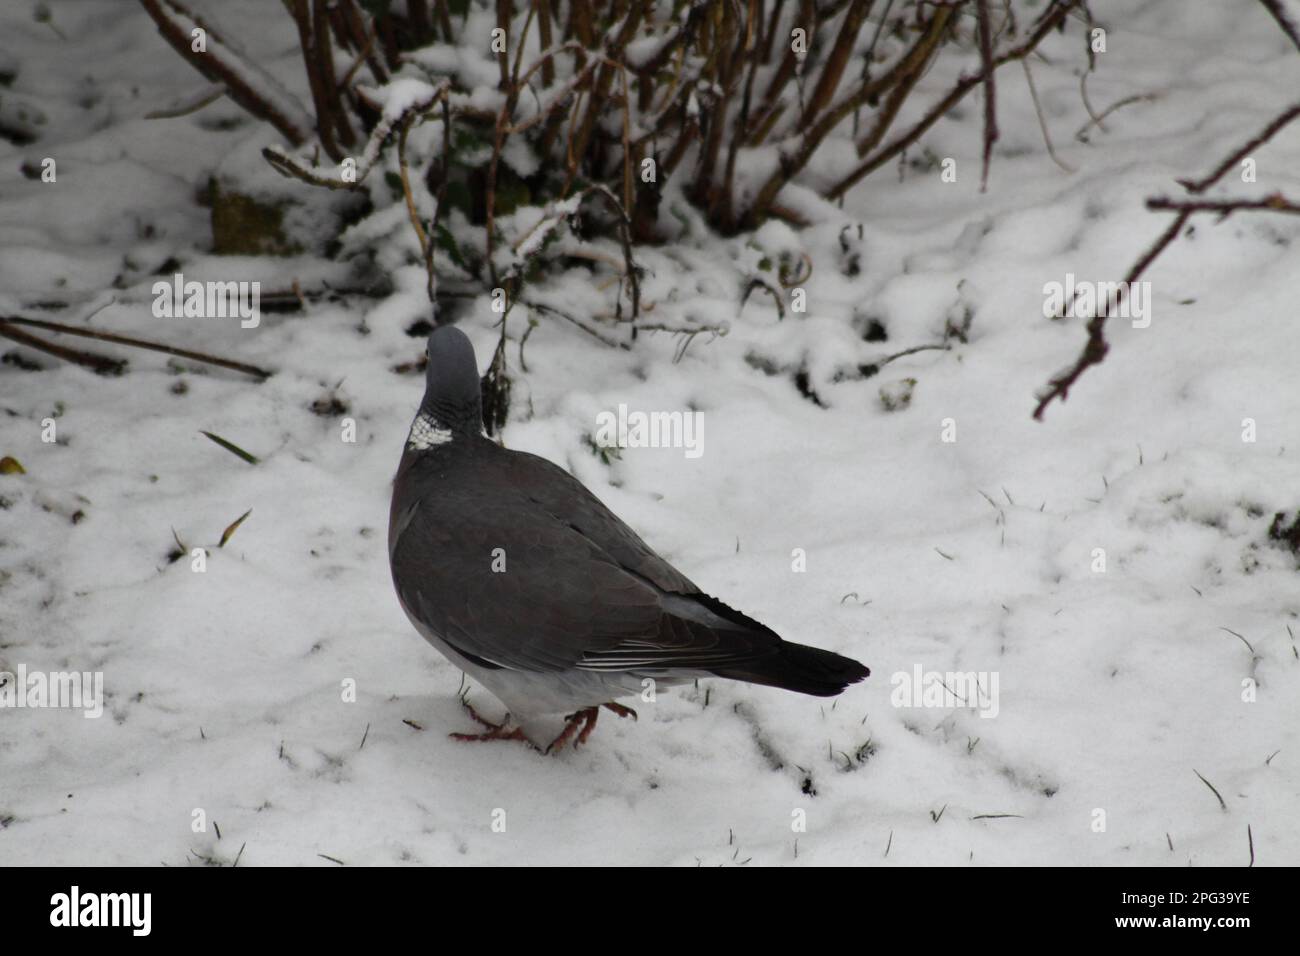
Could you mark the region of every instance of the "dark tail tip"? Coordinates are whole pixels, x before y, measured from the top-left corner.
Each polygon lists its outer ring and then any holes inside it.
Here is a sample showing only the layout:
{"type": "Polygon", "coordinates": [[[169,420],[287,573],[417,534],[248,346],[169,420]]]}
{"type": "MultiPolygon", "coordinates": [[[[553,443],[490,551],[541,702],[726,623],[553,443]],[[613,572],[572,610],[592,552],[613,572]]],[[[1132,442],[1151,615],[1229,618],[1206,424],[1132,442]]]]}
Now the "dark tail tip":
{"type": "Polygon", "coordinates": [[[838,695],[849,685],[865,679],[871,673],[867,667],[854,660],[832,652],[796,643],[782,642],[775,654],[735,668],[716,672],[719,676],[793,691],[814,696],[825,697],[838,695]]]}

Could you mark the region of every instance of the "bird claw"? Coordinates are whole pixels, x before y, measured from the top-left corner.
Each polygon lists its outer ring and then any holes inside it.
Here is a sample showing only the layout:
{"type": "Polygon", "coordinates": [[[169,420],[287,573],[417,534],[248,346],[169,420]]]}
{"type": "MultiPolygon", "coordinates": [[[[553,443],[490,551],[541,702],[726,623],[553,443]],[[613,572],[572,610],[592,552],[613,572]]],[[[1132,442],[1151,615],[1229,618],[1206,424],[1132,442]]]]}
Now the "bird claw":
{"type": "Polygon", "coordinates": [[[608,709],[621,718],[631,717],[635,721],[639,720],[637,712],[632,708],[613,702],[607,702],[601,705],[608,709]]]}
{"type": "Polygon", "coordinates": [[[501,723],[495,723],[481,716],[466,698],[461,698],[462,705],[469,715],[473,720],[491,731],[496,731],[501,729],[508,725],[509,721],[509,714],[501,723]]]}
{"type": "Polygon", "coordinates": [[[464,742],[478,742],[502,740],[519,740],[534,749],[538,749],[526,736],[520,727],[511,727],[509,715],[499,723],[492,722],[479,714],[466,698],[460,701],[473,720],[488,729],[485,733],[471,734],[452,732],[448,736],[453,739],[464,742]]]}
{"type": "MultiPolygon", "coordinates": [[[[639,719],[636,710],[614,702],[606,702],[601,705],[585,708],[567,716],[564,730],[541,752],[545,754],[556,754],[572,740],[572,748],[576,749],[586,743],[594,731],[601,706],[624,718],[639,719]]],[[[509,714],[501,723],[494,722],[480,715],[467,699],[462,698],[461,703],[472,719],[487,730],[483,734],[449,733],[452,739],[465,742],[477,742],[501,740],[518,740],[535,749],[540,749],[527,738],[520,727],[512,726],[509,714]]]]}
{"type": "Polygon", "coordinates": [[[564,729],[546,748],[545,754],[558,753],[564,746],[578,731],[580,724],[582,729],[573,743],[574,749],[585,743],[594,729],[599,711],[597,707],[589,707],[566,716],[566,725],[564,729]]]}
{"type": "Polygon", "coordinates": [[[594,731],[601,706],[607,708],[620,717],[638,719],[636,711],[631,708],[612,702],[607,702],[601,705],[585,708],[567,716],[565,728],[551,743],[544,752],[548,754],[557,753],[572,739],[572,748],[576,749],[585,744],[594,731]]]}

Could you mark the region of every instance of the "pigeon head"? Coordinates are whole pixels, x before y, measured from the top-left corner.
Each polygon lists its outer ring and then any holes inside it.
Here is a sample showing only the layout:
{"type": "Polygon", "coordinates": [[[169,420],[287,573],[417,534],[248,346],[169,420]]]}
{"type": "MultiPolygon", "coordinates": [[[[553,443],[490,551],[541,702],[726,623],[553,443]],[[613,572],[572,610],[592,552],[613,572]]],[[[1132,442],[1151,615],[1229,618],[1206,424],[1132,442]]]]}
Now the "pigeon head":
{"type": "Polygon", "coordinates": [[[451,326],[437,327],[430,333],[427,344],[426,390],[421,404],[420,415],[431,419],[441,428],[459,434],[479,434],[482,430],[480,381],[474,349],[468,337],[459,329],[451,326]]]}

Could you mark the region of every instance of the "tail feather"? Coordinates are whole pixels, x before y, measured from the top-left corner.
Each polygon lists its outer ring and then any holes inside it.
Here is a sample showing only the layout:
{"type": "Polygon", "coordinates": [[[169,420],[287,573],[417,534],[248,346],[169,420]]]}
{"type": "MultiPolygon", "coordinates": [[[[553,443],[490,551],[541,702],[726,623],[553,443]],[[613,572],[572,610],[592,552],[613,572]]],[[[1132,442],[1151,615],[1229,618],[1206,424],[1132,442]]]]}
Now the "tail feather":
{"type": "Polygon", "coordinates": [[[804,645],[782,641],[773,654],[713,671],[719,677],[780,688],[814,696],[826,697],[838,695],[848,686],[869,676],[869,669],[856,661],[836,653],[804,645]]]}

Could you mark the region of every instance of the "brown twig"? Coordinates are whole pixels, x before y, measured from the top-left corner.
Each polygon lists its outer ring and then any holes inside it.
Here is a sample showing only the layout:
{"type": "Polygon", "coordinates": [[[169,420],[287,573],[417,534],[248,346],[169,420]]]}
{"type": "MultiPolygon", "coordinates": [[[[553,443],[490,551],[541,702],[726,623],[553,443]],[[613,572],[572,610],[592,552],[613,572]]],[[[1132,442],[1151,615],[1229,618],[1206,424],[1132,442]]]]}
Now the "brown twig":
{"type": "MultiPolygon", "coordinates": [[[[885,75],[864,85],[832,107],[802,135],[794,148],[780,153],[778,166],[759,189],[746,215],[745,225],[754,226],[790,180],[804,168],[824,138],[859,105],[886,90],[902,84],[915,82],[936,48],[952,14],[952,8],[940,7],[927,24],[925,31],[885,75]]],[[[884,133],[878,126],[871,138],[877,138],[884,133]]],[[[858,143],[859,155],[864,151],[863,143],[858,143]]]]}
{"type": "Polygon", "coordinates": [[[1300,214],[1300,204],[1287,199],[1279,191],[1260,199],[1190,200],[1178,200],[1165,197],[1149,198],[1146,202],[1146,209],[1154,211],[1170,211],[1190,213],[1199,212],[1213,212],[1225,217],[1236,211],[1267,211],[1300,214]]]}
{"type": "Polygon", "coordinates": [[[224,85],[219,83],[210,85],[192,95],[174,103],[172,106],[146,113],[143,118],[150,120],[177,118],[196,113],[228,93],[224,85]]]}
{"type": "MultiPolygon", "coordinates": [[[[753,94],[753,89],[759,64],[761,59],[756,50],[759,38],[755,32],[756,27],[761,34],[761,5],[759,0],[750,0],[749,9],[746,20],[746,37],[740,51],[749,57],[750,62],[743,89],[739,114],[733,132],[745,130],[748,126],[753,94]]],[[[722,190],[725,201],[724,213],[729,226],[734,213],[733,203],[736,163],[742,140],[741,135],[732,135],[728,148],[722,190]]],[[[652,231],[647,225],[643,230],[648,233],[652,231]]],[[[648,220],[649,216],[642,217],[648,220]]]]}
{"type": "Polygon", "coordinates": [[[375,44],[379,35],[378,25],[372,20],[368,28],[365,19],[357,5],[356,0],[341,0],[339,8],[354,48],[363,52],[372,75],[377,83],[382,84],[388,82],[389,74],[383,63],[374,53],[375,44]]]}
{"type": "Polygon", "coordinates": [[[710,341],[727,335],[729,331],[729,325],[725,323],[695,327],[684,327],[658,323],[646,323],[640,326],[641,330],[647,332],[661,331],[681,337],[674,351],[673,364],[680,362],[697,336],[704,334],[710,335],[710,341]]]}
{"type": "Polygon", "coordinates": [[[603,55],[604,62],[592,86],[586,112],[575,136],[573,150],[577,156],[584,156],[614,79],[615,72],[624,66],[619,62],[628,43],[632,40],[639,25],[645,9],[643,4],[632,3],[629,8],[615,37],[607,42],[607,47],[603,55]]]}
{"type": "Polygon", "coordinates": [[[1213,793],[1217,799],[1223,811],[1227,812],[1228,808],[1223,798],[1219,792],[1206,778],[1193,768],[1194,773],[1213,793]]]}
{"type": "MultiPolygon", "coordinates": [[[[869,44],[864,54],[861,81],[865,85],[869,80],[874,59],[875,50],[890,16],[895,0],[886,0],[885,8],[876,24],[876,28],[869,44]]],[[[858,137],[860,121],[860,107],[855,107],[853,115],[852,134],[855,139],[858,137]]]]}
{"type": "MultiPolygon", "coordinates": [[[[314,31],[312,17],[308,7],[308,0],[288,0],[287,7],[297,27],[300,47],[309,86],[316,112],[316,127],[320,142],[328,156],[336,162],[342,161],[343,153],[335,137],[335,118],[333,112],[331,95],[336,95],[332,72],[327,85],[321,69],[319,48],[320,38],[314,31]]],[[[324,42],[328,49],[328,37],[324,42]]]]}
{"type": "MultiPolygon", "coordinates": [[[[984,71],[973,75],[964,75],[912,128],[869,156],[857,167],[825,193],[827,199],[838,199],[863,178],[901,154],[916,141],[984,79],[984,71]]],[[[1032,53],[1047,35],[1061,24],[1068,13],[1078,5],[1079,0],[1053,0],[1052,4],[1041,14],[1028,35],[1022,42],[993,58],[993,69],[1023,58],[1032,53]]]]}
{"type": "Polygon", "coordinates": [[[930,344],[911,347],[890,355],[873,364],[879,369],[885,365],[902,358],[925,351],[935,350],[944,351],[949,351],[953,348],[951,344],[946,343],[944,344],[930,344]]]}
{"type": "Polygon", "coordinates": [[[1027,58],[1020,61],[1023,69],[1047,152],[1052,160],[1065,172],[1073,174],[1076,170],[1058,157],[1052,142],[1044,113],[1042,109],[1027,58]]]}
{"type": "Polygon", "coordinates": [[[1075,134],[1075,139],[1081,142],[1088,142],[1087,133],[1094,125],[1106,133],[1106,128],[1103,122],[1105,118],[1125,106],[1141,102],[1149,102],[1158,99],[1157,94],[1135,94],[1118,100],[1099,114],[1094,114],[1085,99],[1085,107],[1089,110],[1090,119],[1075,134]]]}
{"type": "Polygon", "coordinates": [[[27,321],[13,317],[2,317],[0,321],[0,335],[25,346],[41,351],[77,365],[89,368],[99,374],[112,375],[122,374],[126,367],[126,362],[94,353],[67,348],[29,334],[15,327],[17,323],[29,324],[27,321]]]}
{"type": "MultiPolygon", "coordinates": [[[[575,73],[547,104],[539,108],[537,112],[527,119],[509,125],[506,130],[512,135],[526,131],[536,124],[548,120],[553,112],[570,101],[575,91],[586,82],[600,59],[593,59],[575,73]]],[[[520,78],[520,85],[526,85],[533,72],[539,69],[545,69],[546,64],[552,63],[553,57],[562,52],[571,52],[581,48],[579,43],[567,42],[541,52],[539,57],[520,78]]]]}
{"type": "MultiPolygon", "coordinates": [[[[607,187],[601,184],[593,184],[580,192],[580,203],[592,194],[604,196],[613,208],[618,219],[620,238],[626,266],[625,276],[630,288],[631,316],[629,320],[632,324],[632,338],[636,337],[638,319],[641,311],[639,269],[635,262],[632,250],[631,219],[626,209],[620,202],[617,196],[607,187]]],[[[617,313],[621,320],[621,296],[617,308],[617,313]]]]}
{"type": "Polygon", "coordinates": [[[851,0],[848,11],[841,25],[830,55],[822,69],[817,83],[800,120],[800,129],[807,129],[831,100],[839,84],[864,21],[872,5],[872,0],[851,0]]]}
{"type": "Polygon", "coordinates": [[[496,0],[496,28],[500,30],[505,40],[500,51],[497,56],[500,76],[498,89],[503,92],[509,88],[510,72],[509,64],[510,32],[512,9],[512,0],[496,0]]]}
{"type": "Polygon", "coordinates": [[[319,171],[320,167],[309,167],[296,158],[276,146],[263,147],[262,154],[264,159],[283,176],[297,179],[308,184],[333,190],[360,190],[362,181],[369,167],[359,174],[355,181],[347,181],[336,175],[327,175],[319,171]]]}
{"type": "Polygon", "coordinates": [[[721,4],[721,21],[717,25],[706,67],[711,88],[717,92],[702,115],[704,136],[697,160],[695,180],[691,190],[696,205],[706,210],[707,215],[727,232],[734,228],[730,195],[716,183],[720,151],[729,131],[727,120],[731,102],[739,84],[738,62],[743,58],[743,45],[746,41],[745,32],[737,29],[730,4],[721,4]],[[729,43],[732,34],[737,35],[736,48],[729,43]]]}
{"type": "Polygon", "coordinates": [[[443,37],[446,42],[453,42],[454,38],[449,6],[448,0],[435,0],[435,8],[438,16],[439,24],[443,32],[443,37]]]}
{"type": "Polygon", "coordinates": [[[444,81],[440,86],[431,88],[427,94],[407,104],[397,116],[382,118],[375,126],[356,166],[354,179],[345,181],[339,173],[325,173],[324,167],[308,166],[301,160],[275,145],[262,149],[262,156],[281,174],[314,185],[331,189],[359,190],[362,183],[379,158],[382,147],[395,129],[404,129],[425,115],[448,96],[451,83],[444,81]]]}
{"type": "Polygon", "coordinates": [[[739,301],[738,314],[742,311],[751,293],[756,289],[767,292],[772,298],[777,308],[779,320],[783,320],[785,316],[785,309],[783,300],[778,290],[764,278],[757,276],[752,276],[747,283],[739,301]]]}
{"type": "MultiPolygon", "coordinates": [[[[372,51],[376,36],[375,32],[372,27],[365,35],[365,39],[361,49],[357,51],[353,62],[339,82],[339,87],[346,89],[351,83],[362,63],[370,64],[372,51]]],[[[371,64],[372,75],[375,71],[371,64]]]]}
{"type": "Polygon", "coordinates": [[[981,192],[986,191],[993,147],[999,136],[996,113],[995,69],[993,63],[993,40],[987,0],[978,0],[977,7],[980,54],[985,87],[983,146],[981,180],[981,192]]]}
{"type": "Polygon", "coordinates": [[[70,361],[93,368],[99,372],[120,373],[125,367],[125,361],[67,349],[29,335],[12,327],[20,325],[102,341],[160,352],[244,373],[263,381],[274,373],[256,366],[151,341],[54,322],[23,317],[6,316],[0,319],[0,334],[70,361]]]}
{"type": "Polygon", "coordinates": [[[312,0],[312,37],[315,59],[313,66],[318,73],[326,107],[323,116],[318,112],[318,126],[329,124],[340,148],[340,159],[344,150],[356,144],[356,135],[347,113],[343,108],[340,91],[343,87],[337,80],[329,22],[329,8],[325,0],[312,0]]]}
{"type": "MultiPolygon", "coordinates": [[[[549,0],[533,0],[537,14],[539,30],[540,45],[543,50],[549,49],[553,44],[553,38],[550,5],[549,0]]],[[[542,68],[542,82],[544,87],[549,87],[555,82],[555,71],[554,64],[548,57],[542,68]]]]}
{"type": "MultiPolygon", "coordinates": [[[[1104,333],[1110,302],[1104,297],[1086,326],[1087,338],[1083,349],[1074,363],[1051,379],[1039,399],[1032,418],[1041,421],[1044,411],[1053,400],[1066,401],[1070,389],[1087,369],[1103,362],[1110,348],[1104,333]]],[[[1280,114],[1259,133],[1230,154],[1207,176],[1199,180],[1178,180],[1179,184],[1194,196],[1202,194],[1237,164],[1300,114],[1300,102],[1280,114]]],[[[1127,292],[1153,262],[1178,236],[1195,210],[1181,208],[1175,218],[1132,266],[1121,285],[1114,304],[1117,309],[1127,297],[1127,292]]]]}
{"type": "MultiPolygon", "coordinates": [[[[784,108],[781,103],[783,93],[799,67],[799,59],[788,42],[785,53],[778,68],[769,83],[761,106],[754,121],[753,128],[747,133],[748,145],[755,146],[762,142],[784,108]]],[[[793,25],[806,30],[809,44],[814,43],[816,30],[816,10],[814,0],[800,0],[800,8],[793,25]]]]}
{"type": "Polygon", "coordinates": [[[1300,50],[1300,31],[1283,8],[1279,0],[1259,0],[1274,18],[1282,30],[1300,50]]]}
{"type": "Polygon", "coordinates": [[[398,153],[399,174],[408,215],[420,246],[422,258],[426,269],[426,290],[430,303],[436,303],[436,280],[433,265],[433,242],[424,228],[419,215],[411,187],[406,152],[406,142],[410,124],[409,120],[402,123],[399,128],[397,149],[398,153]]]}
{"type": "MultiPolygon", "coordinates": [[[[928,60],[919,59],[909,64],[904,62],[902,70],[884,102],[875,112],[875,121],[867,134],[856,140],[855,146],[859,156],[864,156],[877,146],[894,122],[906,100],[910,97],[923,72],[928,60]]],[[[875,84],[884,85],[893,81],[892,70],[875,84]]]]}
{"type": "Polygon", "coordinates": [[[1230,170],[1239,165],[1241,161],[1269,140],[1279,131],[1300,115],[1300,101],[1284,111],[1272,121],[1258,134],[1227,157],[1209,174],[1201,180],[1178,180],[1179,184],[1195,195],[1204,192],[1230,170]]]}
{"type": "MultiPolygon", "coordinates": [[[[439,229],[446,201],[447,190],[450,179],[451,153],[451,112],[449,99],[445,95],[442,99],[443,113],[442,177],[438,186],[434,216],[430,226],[430,243],[425,265],[431,282],[431,299],[434,305],[435,319],[437,318],[437,282],[434,261],[435,249],[439,234],[439,229]]],[[[445,0],[440,0],[440,8],[445,7],[445,0]]]]}
{"type": "Polygon", "coordinates": [[[535,310],[560,317],[573,324],[588,334],[608,346],[624,350],[629,350],[630,346],[627,342],[623,342],[608,336],[567,312],[552,305],[528,300],[521,300],[521,304],[535,310]]]}
{"type": "Polygon", "coordinates": [[[271,124],[295,147],[300,146],[309,138],[314,124],[312,119],[294,98],[258,66],[230,47],[208,23],[179,0],[141,0],[143,7],[155,22],[161,35],[183,58],[211,81],[223,84],[231,98],[252,115],[271,124]],[[191,32],[193,28],[203,29],[210,52],[202,53],[193,50],[191,32]],[[249,83],[248,76],[255,76],[263,86],[256,88],[249,83]],[[239,61],[244,70],[233,69],[229,64],[239,61]]]}

